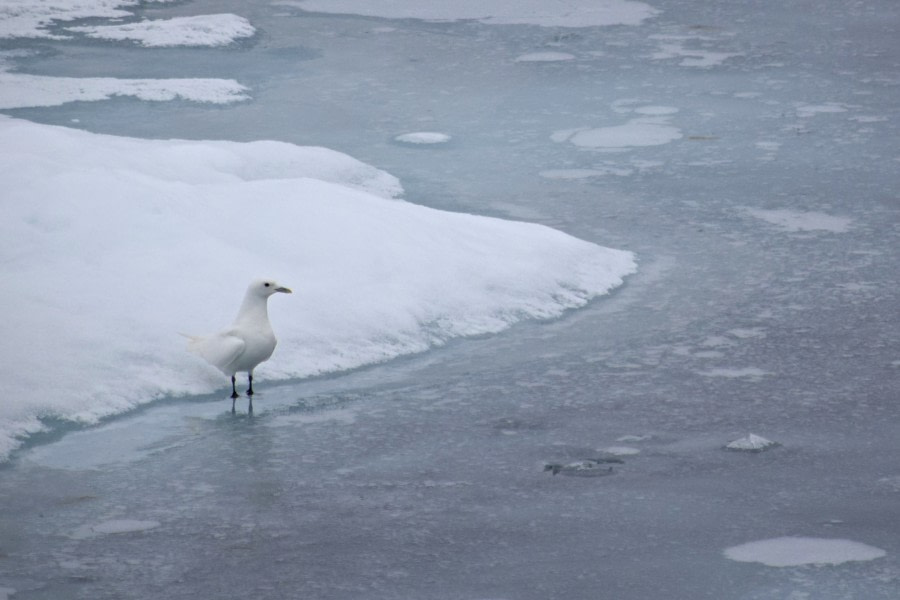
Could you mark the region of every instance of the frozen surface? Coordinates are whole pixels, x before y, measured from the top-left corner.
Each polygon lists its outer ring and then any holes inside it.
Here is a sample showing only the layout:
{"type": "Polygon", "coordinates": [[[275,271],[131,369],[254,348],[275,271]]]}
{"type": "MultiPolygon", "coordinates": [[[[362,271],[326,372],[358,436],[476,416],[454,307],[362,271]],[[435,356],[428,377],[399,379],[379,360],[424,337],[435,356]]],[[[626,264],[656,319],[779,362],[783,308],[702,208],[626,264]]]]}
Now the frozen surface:
{"type": "Polygon", "coordinates": [[[256,32],[247,19],[233,14],[212,14],[187,17],[178,17],[170,19],[147,20],[129,24],[115,25],[68,27],[67,31],[85,33],[89,38],[135,41],[146,47],[197,46],[225,46],[239,39],[253,36],[256,32]]]}
{"type": "Polygon", "coordinates": [[[116,519],[94,524],[84,525],[78,528],[68,535],[73,539],[84,539],[103,535],[118,534],[141,532],[153,529],[160,526],[160,523],[156,521],[144,521],[129,519],[116,519]]]}
{"type": "Polygon", "coordinates": [[[217,104],[225,104],[248,99],[246,87],[233,80],[196,78],[166,79],[138,79],[95,77],[47,77],[0,71],[0,109],[47,106],[55,106],[71,102],[92,102],[127,96],[146,101],[167,101],[179,99],[217,104]]]}
{"type": "Polygon", "coordinates": [[[537,52],[525,54],[515,58],[516,62],[555,62],[572,60],[576,58],[574,55],[562,52],[537,52]]]}
{"type": "Polygon", "coordinates": [[[729,548],[724,551],[726,557],[739,562],[757,562],[772,567],[786,567],[806,565],[837,565],[852,561],[867,561],[885,557],[885,550],[850,540],[801,537],[781,537],[777,538],[750,542],[729,548]]]}
{"type": "Polygon", "coordinates": [[[249,143],[121,138],[3,118],[0,122],[0,162],[9,199],[0,232],[5,290],[10,290],[4,308],[17,317],[7,324],[0,371],[5,378],[16,374],[23,387],[16,401],[0,408],[0,453],[8,452],[16,436],[40,429],[40,416],[91,422],[163,396],[205,393],[222,387],[226,380],[197,361],[188,360],[176,332],[208,334],[230,323],[250,278],[271,274],[297,290],[298,301],[271,306],[280,343],[276,357],[256,370],[257,379],[296,378],[359,367],[439,345],[455,337],[495,333],[524,318],[553,318],[617,287],[636,268],[632,254],[581,241],[544,226],[436,210],[392,199],[401,189],[393,176],[334,151],[270,141],[249,143]]]}
{"type": "MultiPolygon", "coordinates": [[[[68,36],[50,31],[55,25],[74,20],[96,18],[118,19],[133,16],[130,10],[138,5],[137,0],[80,0],[76,2],[69,0],[5,0],[0,6],[0,38],[39,38],[62,39],[68,36]]],[[[159,5],[174,2],[175,0],[145,0],[146,5],[159,5]]]]}
{"type": "Polygon", "coordinates": [[[777,226],[788,231],[819,231],[835,233],[845,233],[852,225],[852,219],[845,217],[827,214],[815,211],[798,211],[783,209],[749,209],[748,213],[757,218],[777,226]]]}
{"type": "Polygon", "coordinates": [[[725,448],[730,450],[752,452],[760,452],[770,449],[779,445],[778,443],[758,435],[751,433],[744,437],[732,441],[726,444],[725,448]]]}
{"type": "Polygon", "coordinates": [[[295,6],[308,11],[360,15],[396,19],[412,18],[434,21],[475,20],[488,24],[538,25],[548,27],[586,27],[616,25],[634,25],[658,13],[651,5],[633,0],[494,0],[488,3],[481,0],[456,0],[452,2],[422,2],[418,0],[395,0],[391,2],[375,3],[364,0],[279,0],[277,4],[285,6],[295,6]]]}
{"type": "Polygon", "coordinates": [[[414,132],[402,134],[395,137],[395,141],[411,144],[421,144],[425,145],[436,144],[442,144],[450,141],[451,137],[449,134],[438,132],[430,132],[424,131],[422,132],[414,132]]]}
{"type": "MultiPolygon", "coordinates": [[[[156,270],[128,274],[125,282],[139,290],[157,271],[190,272],[166,223],[166,202],[203,203],[203,185],[226,189],[275,185],[298,174],[366,197],[347,212],[378,206],[374,222],[401,224],[410,208],[527,222],[589,244],[635,251],[641,267],[613,292],[551,320],[531,320],[368,367],[276,383],[277,370],[300,366],[289,346],[278,346],[249,416],[244,398],[232,416],[227,391],[161,397],[88,426],[48,418],[0,470],[0,594],[16,600],[229,598],[338,600],[499,599],[896,600],[900,595],[900,403],[900,275],[896,250],[900,245],[900,84],[896,62],[900,6],[892,1],[710,2],[653,0],[635,23],[588,27],[580,3],[552,3],[530,23],[502,24],[504,3],[397,3],[367,17],[359,2],[329,13],[325,3],[195,0],[190,2],[93,5],[94,18],[58,21],[40,31],[66,38],[4,37],[5,74],[69,80],[219,80],[243,86],[243,99],[216,104],[180,98],[150,102],[132,95],[40,106],[20,101],[3,110],[18,123],[63,126],[83,156],[51,137],[32,139],[46,153],[35,174],[103,175],[104,188],[138,179],[157,194],[151,211],[116,237],[158,248],[156,270]],[[97,40],[66,28],[120,25],[226,13],[244,18],[258,33],[223,47],[144,47],[134,41],[97,40]],[[731,452],[723,448],[752,432],[781,444],[769,452],[731,452]],[[447,144],[408,144],[394,138],[409,131],[451,134],[447,144]],[[117,140],[100,168],[86,132],[117,140]],[[758,563],[732,560],[723,552],[748,545],[758,563]],[[770,568],[784,543],[798,565],[770,568]],[[342,156],[357,182],[325,168],[342,156]],[[519,56],[569,54],[569,60],[518,61],[519,56]],[[98,12],[122,10],[113,21],[98,12]]],[[[150,300],[177,296],[179,309],[195,311],[200,297],[222,303],[199,318],[169,319],[159,334],[213,330],[232,317],[238,300],[205,277],[213,296],[159,279],[151,293],[133,294],[142,319],[163,310],[150,300]]],[[[67,220],[41,221],[49,236],[70,227],[109,227],[123,213],[81,197],[67,220]]],[[[219,242],[239,257],[267,250],[242,240],[259,197],[227,211],[238,223],[219,242]]],[[[277,332],[318,287],[265,268],[296,291],[271,309],[277,332]]],[[[14,369],[4,379],[3,411],[19,407],[37,373],[14,369]]],[[[37,282],[36,307],[4,321],[4,332],[60,299],[51,276],[37,282]]],[[[171,335],[180,370],[201,369],[190,385],[218,386],[171,335]]],[[[168,360],[133,353],[102,367],[111,373],[168,360]]],[[[114,259],[102,238],[92,239],[92,262],[102,274],[114,259]]],[[[433,260],[392,229],[398,256],[433,260]]],[[[226,288],[254,277],[223,264],[226,288]]],[[[74,385],[43,401],[69,403],[80,394],[74,385]]],[[[12,245],[6,236],[2,272],[14,274],[12,245]]],[[[197,213],[216,232],[227,217],[197,213]]],[[[2,143],[13,158],[21,138],[2,143]]]]}

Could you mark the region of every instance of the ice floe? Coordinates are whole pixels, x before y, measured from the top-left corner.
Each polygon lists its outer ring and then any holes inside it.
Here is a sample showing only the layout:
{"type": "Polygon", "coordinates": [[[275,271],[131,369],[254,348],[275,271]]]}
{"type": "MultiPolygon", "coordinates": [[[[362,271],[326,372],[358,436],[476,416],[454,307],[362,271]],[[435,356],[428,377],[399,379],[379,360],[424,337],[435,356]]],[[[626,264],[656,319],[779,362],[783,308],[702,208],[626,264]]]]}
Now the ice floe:
{"type": "Polygon", "coordinates": [[[659,11],[646,3],[633,0],[495,0],[489,3],[478,0],[455,0],[451,2],[423,2],[419,0],[394,0],[390,2],[372,2],[365,0],[281,0],[273,3],[279,6],[289,6],[312,12],[349,14],[396,19],[416,19],[432,21],[476,20],[486,24],[499,25],[513,24],[536,25],[550,27],[584,27],[618,25],[637,25],[646,19],[657,15],[659,11]]]}
{"type": "Polygon", "coordinates": [[[729,450],[748,452],[761,452],[779,446],[777,442],[772,441],[758,435],[750,433],[746,436],[732,441],[724,447],[729,450]]]}
{"type": "Polygon", "coordinates": [[[715,51],[704,48],[687,48],[686,44],[690,41],[703,41],[704,38],[662,35],[656,35],[650,37],[658,41],[659,47],[657,51],[651,54],[651,59],[658,60],[681,59],[679,66],[699,68],[709,68],[721,65],[727,60],[742,55],[738,53],[715,51]]]}
{"type": "Polygon", "coordinates": [[[290,300],[269,308],[280,341],[276,353],[257,373],[262,392],[266,382],[352,368],[427,349],[455,337],[495,333],[523,319],[558,317],[619,285],[635,268],[633,254],[582,241],[545,226],[435,210],[398,200],[401,188],[395,177],[335,151],[271,141],[254,142],[147,140],[96,134],[2,117],[0,121],[0,173],[5,189],[0,235],[7,319],[0,354],[0,372],[7,381],[16,381],[16,403],[0,403],[0,457],[4,457],[22,437],[42,429],[41,417],[92,422],[164,396],[205,393],[224,388],[222,374],[187,353],[177,332],[209,332],[232,317],[249,277],[273,276],[295,291],[290,300]]]}
{"type": "Polygon", "coordinates": [[[701,376],[735,379],[740,379],[759,380],[771,374],[772,373],[756,367],[716,367],[707,370],[698,372],[701,376]]]}
{"type": "Polygon", "coordinates": [[[574,60],[575,56],[569,53],[559,52],[537,52],[533,53],[530,53],[519,56],[514,60],[517,62],[557,62],[574,60]]]}
{"type": "Polygon", "coordinates": [[[104,535],[123,534],[147,531],[159,527],[160,523],[158,521],[146,520],[122,519],[116,519],[101,522],[96,524],[84,525],[72,532],[69,537],[76,539],[85,539],[104,535]]]}
{"type": "Polygon", "coordinates": [[[56,106],[71,102],[99,101],[117,97],[128,96],[147,101],[168,101],[178,99],[217,104],[226,104],[248,99],[248,89],[234,80],[201,78],[145,79],[125,79],[105,77],[59,77],[24,74],[0,71],[0,109],[56,106]]]}
{"type": "Polygon", "coordinates": [[[884,557],[887,553],[879,548],[851,540],[807,537],[781,537],[750,542],[725,549],[723,554],[729,559],[741,562],[756,562],[772,567],[788,567],[806,565],[836,565],[853,561],[867,561],[884,557]]]}
{"type": "Polygon", "coordinates": [[[804,118],[808,118],[823,114],[830,114],[847,112],[847,107],[842,104],[834,102],[826,102],[828,103],[818,104],[796,103],[795,106],[798,117],[804,118]]]}
{"type": "Polygon", "coordinates": [[[801,211],[786,209],[747,209],[747,214],[790,232],[811,231],[821,231],[835,233],[845,233],[850,230],[853,220],[848,217],[837,216],[815,211],[801,211]]]}
{"type": "Polygon", "coordinates": [[[257,32],[247,19],[233,14],[210,14],[205,15],[141,21],[123,24],[68,27],[66,31],[82,33],[92,38],[119,41],[134,41],[146,47],[199,46],[215,47],[228,45],[239,39],[253,36],[257,32]]]}
{"type": "Polygon", "coordinates": [[[449,134],[438,132],[422,131],[424,132],[414,132],[397,135],[394,140],[401,143],[416,145],[430,145],[443,144],[448,142],[452,139],[449,134]]]}
{"type": "Polygon", "coordinates": [[[621,114],[633,113],[640,115],[621,124],[594,128],[584,127],[555,131],[550,138],[556,142],[568,141],[579,147],[593,149],[626,150],[630,148],[662,145],[682,138],[683,134],[680,129],[671,124],[671,117],[679,111],[676,107],[654,105],[634,106],[637,101],[633,99],[623,99],[613,103],[611,107],[614,112],[621,114]]]}

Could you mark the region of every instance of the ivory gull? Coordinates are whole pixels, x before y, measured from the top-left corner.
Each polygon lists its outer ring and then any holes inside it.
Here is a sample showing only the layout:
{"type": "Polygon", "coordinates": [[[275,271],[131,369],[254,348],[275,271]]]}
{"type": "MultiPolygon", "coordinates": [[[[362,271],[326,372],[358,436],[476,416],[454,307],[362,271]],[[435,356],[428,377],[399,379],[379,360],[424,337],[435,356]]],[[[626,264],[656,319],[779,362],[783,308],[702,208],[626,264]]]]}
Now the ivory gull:
{"type": "Polygon", "coordinates": [[[291,289],[281,286],[272,280],[258,279],[250,283],[241,306],[233,323],[228,329],[209,336],[189,336],[188,350],[197,354],[231,378],[232,386],[232,412],[234,412],[234,402],[238,395],[235,386],[235,373],[240,372],[248,372],[248,384],[247,395],[251,397],[249,408],[252,412],[253,378],[253,371],[261,363],[270,358],[276,346],[277,342],[268,317],[267,306],[268,297],[276,293],[292,293],[291,289]]]}

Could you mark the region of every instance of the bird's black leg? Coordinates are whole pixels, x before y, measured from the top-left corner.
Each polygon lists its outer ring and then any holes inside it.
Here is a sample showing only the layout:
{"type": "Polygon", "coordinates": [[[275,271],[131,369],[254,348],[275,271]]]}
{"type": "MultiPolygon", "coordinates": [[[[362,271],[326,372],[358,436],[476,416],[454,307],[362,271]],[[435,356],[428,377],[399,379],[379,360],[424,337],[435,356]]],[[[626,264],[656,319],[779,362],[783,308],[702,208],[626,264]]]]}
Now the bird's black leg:
{"type": "Polygon", "coordinates": [[[248,396],[252,396],[254,394],[252,386],[253,380],[252,374],[248,374],[248,382],[249,382],[247,394],[248,396]]]}
{"type": "Polygon", "coordinates": [[[236,390],[236,380],[234,375],[233,374],[231,378],[232,386],[232,393],[231,398],[234,399],[238,397],[240,397],[239,396],[236,390]]]}

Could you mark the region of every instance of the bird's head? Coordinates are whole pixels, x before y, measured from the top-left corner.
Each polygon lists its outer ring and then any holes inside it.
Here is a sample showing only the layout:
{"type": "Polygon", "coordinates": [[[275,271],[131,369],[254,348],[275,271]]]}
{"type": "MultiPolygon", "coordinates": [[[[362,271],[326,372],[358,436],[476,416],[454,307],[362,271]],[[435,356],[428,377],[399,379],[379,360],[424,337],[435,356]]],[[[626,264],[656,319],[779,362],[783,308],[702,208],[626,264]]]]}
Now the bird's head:
{"type": "Polygon", "coordinates": [[[266,298],[276,293],[293,293],[289,288],[280,285],[272,279],[258,279],[251,282],[251,283],[248,289],[248,294],[257,295],[261,297],[266,298]]]}

